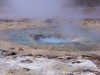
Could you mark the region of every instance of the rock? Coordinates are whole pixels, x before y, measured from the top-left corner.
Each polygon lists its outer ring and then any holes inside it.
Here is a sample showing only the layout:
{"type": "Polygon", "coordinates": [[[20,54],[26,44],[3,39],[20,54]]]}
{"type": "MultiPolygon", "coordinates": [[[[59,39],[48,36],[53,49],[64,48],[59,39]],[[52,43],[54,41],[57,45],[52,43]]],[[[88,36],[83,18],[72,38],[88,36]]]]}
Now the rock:
{"type": "Polygon", "coordinates": [[[13,53],[7,54],[10,55],[16,55],[16,52],[11,52],[13,53]]]}
{"type": "Polygon", "coordinates": [[[10,50],[14,50],[16,48],[13,47],[11,48],[10,49],[10,50]]]}
{"type": "Polygon", "coordinates": [[[26,71],[30,71],[30,69],[26,68],[22,68],[26,71]]]}
{"type": "Polygon", "coordinates": [[[17,50],[22,51],[23,51],[23,48],[20,48],[17,50]]]}
{"type": "Polygon", "coordinates": [[[4,50],[0,50],[0,54],[4,56],[12,56],[17,54],[18,53],[10,51],[4,50]]]}
{"type": "Polygon", "coordinates": [[[68,73],[70,74],[66,74],[69,75],[75,75],[71,73],[68,73]]]}
{"type": "Polygon", "coordinates": [[[74,61],[76,62],[72,62],[72,64],[78,63],[82,63],[79,61],[74,61]]]}
{"type": "Polygon", "coordinates": [[[56,58],[58,58],[58,56],[53,56],[47,55],[47,58],[51,59],[56,58]]]}
{"type": "Polygon", "coordinates": [[[29,59],[25,59],[27,60],[22,60],[21,63],[32,63],[33,61],[29,59]]]}
{"type": "Polygon", "coordinates": [[[46,57],[44,55],[38,54],[34,56],[37,58],[46,57]]]}
{"type": "Polygon", "coordinates": [[[73,59],[73,57],[69,56],[71,57],[67,57],[67,60],[73,59]]]}

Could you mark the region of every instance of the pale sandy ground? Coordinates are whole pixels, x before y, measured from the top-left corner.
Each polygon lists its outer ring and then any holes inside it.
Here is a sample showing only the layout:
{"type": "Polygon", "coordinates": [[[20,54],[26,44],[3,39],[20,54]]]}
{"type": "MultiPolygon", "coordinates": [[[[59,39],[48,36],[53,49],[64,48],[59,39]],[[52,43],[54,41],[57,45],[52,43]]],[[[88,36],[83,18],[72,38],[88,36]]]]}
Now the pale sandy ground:
{"type": "Polygon", "coordinates": [[[11,18],[11,20],[7,19],[6,20],[4,19],[0,19],[1,23],[0,21],[0,30],[11,29],[22,29],[34,27],[43,26],[43,23],[38,20],[31,21],[29,18],[30,21],[26,21],[29,19],[24,19],[21,21],[17,21],[16,23],[16,20],[12,20],[11,18]]]}
{"type": "Polygon", "coordinates": [[[100,32],[100,19],[91,19],[87,18],[89,19],[84,19],[82,22],[81,28],[85,29],[89,29],[94,30],[98,32],[100,32]]]}
{"type": "MultiPolygon", "coordinates": [[[[45,26],[48,25],[46,24],[50,22],[48,21],[44,19],[45,20],[43,20],[39,18],[31,20],[32,19],[25,18],[21,20],[17,20],[16,22],[16,19],[0,19],[0,30],[13,29],[24,29],[34,27],[39,27],[42,26],[40,27],[45,26]]],[[[100,30],[100,19],[96,19],[86,18],[84,19],[82,19],[78,20],[80,19],[77,20],[73,19],[75,20],[74,23],[78,23],[80,27],[80,28],[85,29],[89,29],[94,30],[98,32],[100,32],[99,28],[100,30]]],[[[50,19],[51,24],[52,23],[56,24],[62,22],[64,23],[62,24],[67,23],[72,23],[72,19],[67,20],[69,19],[56,18],[54,19],[50,19]]]]}

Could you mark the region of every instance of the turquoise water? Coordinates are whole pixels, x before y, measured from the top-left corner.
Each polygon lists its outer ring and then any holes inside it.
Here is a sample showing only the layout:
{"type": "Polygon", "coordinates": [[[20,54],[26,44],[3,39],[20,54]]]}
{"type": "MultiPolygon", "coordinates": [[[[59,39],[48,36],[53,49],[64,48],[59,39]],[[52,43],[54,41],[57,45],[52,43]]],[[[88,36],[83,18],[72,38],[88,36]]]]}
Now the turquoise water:
{"type": "Polygon", "coordinates": [[[9,39],[17,43],[23,44],[26,45],[32,45],[32,41],[31,38],[30,40],[28,36],[24,35],[20,35],[16,34],[16,35],[11,36],[9,39]]]}
{"type": "MultiPolygon", "coordinates": [[[[1,38],[5,38],[11,41],[22,44],[30,46],[33,45],[33,42],[36,41],[39,43],[43,43],[41,42],[46,43],[44,42],[49,43],[55,43],[53,44],[58,43],[65,43],[66,41],[66,43],[78,41],[77,39],[67,37],[65,38],[59,38],[55,37],[51,36],[53,37],[48,37],[42,38],[42,37],[36,40],[34,40],[34,36],[33,35],[33,39],[28,36],[28,35],[33,34],[37,34],[35,33],[39,34],[37,33],[44,34],[49,34],[54,32],[58,32],[55,30],[58,28],[54,27],[56,29],[52,29],[49,31],[45,31],[48,30],[49,30],[50,26],[49,28],[45,29],[47,28],[39,29],[41,28],[37,29],[39,28],[31,28],[25,29],[21,30],[23,29],[19,30],[5,30],[1,31],[0,29],[0,36],[1,38]]],[[[89,30],[82,30],[81,28],[80,33],[77,28],[76,30],[78,31],[74,31],[75,29],[75,28],[74,26],[73,32],[68,32],[69,33],[70,33],[82,36],[83,37],[87,40],[88,40],[100,43],[100,33],[97,33],[93,31],[92,32],[89,30]]],[[[69,27],[70,30],[67,31],[70,31],[71,30],[69,27]]],[[[63,30],[65,30],[64,28],[63,30]]],[[[67,33],[66,31],[66,35],[67,33]]]]}
{"type": "Polygon", "coordinates": [[[66,39],[53,37],[49,37],[51,38],[41,38],[40,37],[39,42],[43,42],[52,43],[59,43],[70,42],[72,40],[70,39],[66,39]]]}

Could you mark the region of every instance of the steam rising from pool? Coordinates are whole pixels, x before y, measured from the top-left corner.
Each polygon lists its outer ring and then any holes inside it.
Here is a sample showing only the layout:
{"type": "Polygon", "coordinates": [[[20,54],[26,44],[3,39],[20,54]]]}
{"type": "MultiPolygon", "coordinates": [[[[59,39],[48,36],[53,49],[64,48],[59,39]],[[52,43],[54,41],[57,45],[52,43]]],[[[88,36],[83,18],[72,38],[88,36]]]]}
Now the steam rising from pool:
{"type": "Polygon", "coordinates": [[[60,15],[61,11],[62,2],[64,1],[61,0],[10,0],[8,1],[9,5],[9,6],[11,9],[12,10],[17,14],[14,15],[18,16],[16,15],[20,15],[20,17],[27,17],[29,18],[36,17],[34,18],[39,17],[44,17],[42,18],[47,17],[52,17],[56,15],[56,16],[59,15],[60,15]]]}
{"type": "Polygon", "coordinates": [[[37,40],[38,42],[51,43],[67,43],[72,42],[79,41],[79,39],[75,39],[67,38],[68,39],[54,37],[49,37],[47,38],[41,38],[37,40]]]}
{"type": "MultiPolygon", "coordinates": [[[[92,18],[100,18],[100,8],[96,7],[98,6],[99,6],[100,3],[98,1],[98,5],[96,6],[96,3],[94,8],[93,6],[92,9],[90,12],[86,12],[90,10],[90,7],[89,9],[83,6],[81,6],[82,4],[82,0],[75,0],[77,1],[71,0],[8,0],[6,1],[8,5],[7,7],[11,9],[9,9],[10,13],[8,14],[6,14],[8,13],[0,15],[1,18],[7,17],[10,18],[8,17],[13,18],[24,18],[22,17],[27,18],[56,18],[54,17],[58,18],[56,17],[67,18],[86,18],[84,17],[89,18],[89,17],[92,18]]],[[[87,0],[85,0],[86,3],[87,0]]],[[[83,4],[85,4],[84,2],[83,4]]]]}
{"type": "MultiPolygon", "coordinates": [[[[59,27],[51,30],[51,31],[54,30],[63,34],[77,34],[81,35],[85,37],[88,37],[93,40],[95,36],[95,38],[98,42],[100,37],[98,34],[84,30],[81,30],[79,27],[80,23],[79,25],[76,21],[75,23],[74,20],[88,18],[100,18],[100,6],[99,8],[100,3],[99,2],[97,6],[91,8],[91,9],[80,5],[81,3],[76,5],[75,2],[77,0],[6,0],[7,4],[8,4],[7,7],[8,11],[6,13],[2,13],[2,15],[0,12],[0,18],[19,18],[17,19],[24,18],[33,18],[31,19],[44,18],[42,19],[47,18],[45,19],[51,18],[49,19],[54,18],[53,20],[55,21],[55,19],[62,18],[66,18],[72,21],[69,24],[66,20],[66,23],[62,23],[65,21],[62,21],[62,20],[58,22],[57,20],[57,24],[55,26],[59,27]]],[[[52,38],[46,38],[44,39],[39,39],[43,42],[55,42],[53,43],[69,41],[71,39],[64,40],[66,39],[52,38]]],[[[50,29],[48,28],[44,28],[48,30],[50,29]]],[[[23,38],[22,40],[24,42],[25,42],[23,38]]],[[[46,24],[49,25],[51,24],[46,24]]],[[[78,0],[80,1],[82,0],[78,0]]],[[[88,0],[84,0],[86,1],[88,0]]],[[[32,29],[31,31],[33,31],[32,29]]],[[[15,38],[14,40],[16,40],[15,38]]]]}

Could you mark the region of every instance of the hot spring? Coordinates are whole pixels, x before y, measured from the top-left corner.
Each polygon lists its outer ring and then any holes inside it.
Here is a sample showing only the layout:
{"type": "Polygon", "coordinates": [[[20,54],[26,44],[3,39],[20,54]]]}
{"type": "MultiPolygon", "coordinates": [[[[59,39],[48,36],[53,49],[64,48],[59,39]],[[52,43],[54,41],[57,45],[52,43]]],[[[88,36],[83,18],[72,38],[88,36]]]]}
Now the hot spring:
{"type": "Polygon", "coordinates": [[[59,33],[55,33],[53,34],[35,34],[33,38],[36,42],[49,43],[66,43],[78,41],[80,40],[80,38],[76,38],[68,37],[64,37],[59,33]]]}
{"type": "MultiPolygon", "coordinates": [[[[93,48],[95,45],[94,41],[95,42],[98,41],[100,36],[95,34],[96,33],[91,32],[91,30],[83,29],[85,28],[81,29],[78,27],[80,27],[78,23],[81,23],[73,20],[67,21],[69,20],[63,21],[58,21],[52,20],[55,22],[53,23],[44,23],[44,22],[43,20],[43,24],[47,24],[46,25],[37,27],[34,27],[22,29],[0,30],[0,38],[4,38],[11,41],[19,44],[23,44],[29,46],[37,48],[41,48],[50,49],[55,50],[53,49],[60,50],[71,50],[75,49],[80,50],[93,50],[93,48]]],[[[28,23],[31,24],[30,20],[28,23]]],[[[13,23],[15,23],[19,22],[17,21],[15,22],[13,23]]],[[[8,22],[7,23],[8,25],[8,22]]],[[[33,22],[32,23],[33,25],[33,22]]]]}

